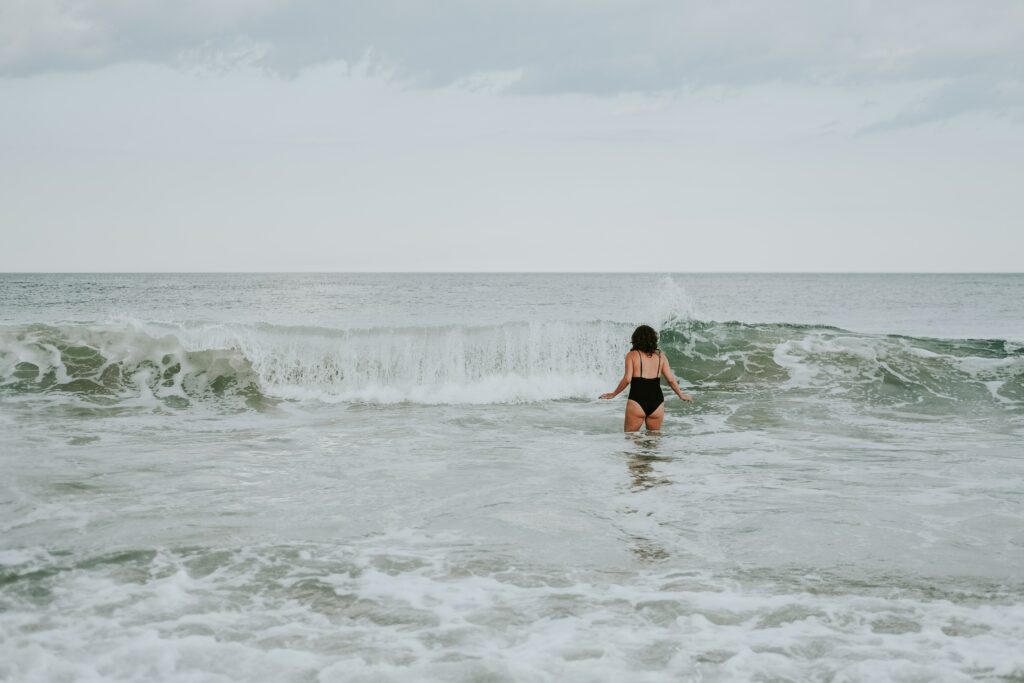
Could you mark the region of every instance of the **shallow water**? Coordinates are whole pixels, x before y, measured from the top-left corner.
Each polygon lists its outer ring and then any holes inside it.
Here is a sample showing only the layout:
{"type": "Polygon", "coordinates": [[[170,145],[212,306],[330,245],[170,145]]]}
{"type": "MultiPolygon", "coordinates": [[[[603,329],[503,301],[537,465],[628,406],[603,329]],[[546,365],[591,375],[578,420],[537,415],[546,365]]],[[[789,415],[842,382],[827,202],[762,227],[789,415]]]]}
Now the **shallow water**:
{"type": "Polygon", "coordinates": [[[0,293],[0,678],[21,681],[644,680],[1024,680],[1024,276],[512,275],[2,275],[0,293]],[[656,323],[673,366],[697,399],[691,406],[670,398],[662,434],[622,435],[622,402],[593,398],[615,386],[633,325],[656,323]]]}

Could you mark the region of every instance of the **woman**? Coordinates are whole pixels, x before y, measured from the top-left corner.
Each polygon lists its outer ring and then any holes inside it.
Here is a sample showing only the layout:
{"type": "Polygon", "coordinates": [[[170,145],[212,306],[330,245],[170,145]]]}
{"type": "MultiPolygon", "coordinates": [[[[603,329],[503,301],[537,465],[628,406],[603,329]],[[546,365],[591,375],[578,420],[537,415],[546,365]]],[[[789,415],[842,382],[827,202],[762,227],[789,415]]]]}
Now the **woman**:
{"type": "Polygon", "coordinates": [[[610,399],[615,397],[629,384],[630,390],[627,400],[624,425],[624,432],[637,432],[644,423],[648,430],[659,430],[664,418],[664,396],[659,382],[662,374],[674,392],[681,400],[692,401],[691,397],[681,391],[678,382],[663,353],[658,349],[658,333],[648,325],[640,325],[634,332],[631,339],[632,349],[625,357],[625,372],[616,389],[612,392],[601,394],[600,399],[610,399]]]}

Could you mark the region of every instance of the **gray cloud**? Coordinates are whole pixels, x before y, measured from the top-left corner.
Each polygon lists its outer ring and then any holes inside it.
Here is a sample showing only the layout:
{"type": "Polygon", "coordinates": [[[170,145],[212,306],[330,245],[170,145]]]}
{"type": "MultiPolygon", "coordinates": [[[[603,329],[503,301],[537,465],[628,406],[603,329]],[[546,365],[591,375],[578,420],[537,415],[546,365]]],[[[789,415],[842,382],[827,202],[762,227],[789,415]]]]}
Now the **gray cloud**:
{"type": "Polygon", "coordinates": [[[1024,61],[1024,4],[1017,0],[947,0],[888,2],[689,0],[670,2],[647,0],[471,1],[377,0],[371,3],[346,0],[185,0],[173,3],[145,0],[0,0],[0,75],[23,76],[51,71],[86,69],[132,60],[203,66],[255,65],[287,76],[315,64],[338,60],[386,71],[396,79],[423,88],[477,80],[487,72],[516,73],[501,86],[513,92],[606,94],[668,90],[709,85],[743,85],[784,81],[836,85],[933,81],[943,85],[932,98],[878,127],[907,125],[975,109],[1020,107],[1019,98],[1002,96],[1000,88],[1019,85],[1024,61]]]}
{"type": "Polygon", "coordinates": [[[898,114],[860,129],[857,133],[861,135],[892,130],[950,118],[962,114],[982,110],[1004,113],[1024,110],[1024,82],[1018,81],[999,82],[983,76],[976,76],[952,80],[943,84],[930,94],[898,114]]]}

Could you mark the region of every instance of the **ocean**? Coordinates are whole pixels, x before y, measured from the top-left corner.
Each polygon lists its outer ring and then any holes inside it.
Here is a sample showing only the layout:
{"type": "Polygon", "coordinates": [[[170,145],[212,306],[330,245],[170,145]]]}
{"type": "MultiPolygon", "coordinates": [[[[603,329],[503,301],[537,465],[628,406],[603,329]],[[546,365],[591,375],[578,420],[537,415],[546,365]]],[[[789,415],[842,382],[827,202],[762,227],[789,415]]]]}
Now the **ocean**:
{"type": "Polygon", "coordinates": [[[0,681],[1024,681],[1024,275],[625,274],[2,274],[0,292],[0,681]],[[631,331],[650,323],[693,404],[667,396],[665,425],[659,433],[622,434],[624,398],[597,400],[619,380],[631,331]]]}

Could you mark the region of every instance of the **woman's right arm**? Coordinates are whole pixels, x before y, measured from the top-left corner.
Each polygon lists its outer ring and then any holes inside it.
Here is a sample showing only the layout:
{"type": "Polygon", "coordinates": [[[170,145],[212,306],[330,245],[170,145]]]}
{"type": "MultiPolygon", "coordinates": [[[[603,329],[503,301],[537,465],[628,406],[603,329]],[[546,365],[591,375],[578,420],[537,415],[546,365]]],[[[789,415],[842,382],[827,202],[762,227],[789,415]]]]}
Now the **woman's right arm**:
{"type": "Polygon", "coordinates": [[[680,387],[677,379],[670,366],[666,355],[662,352],[662,373],[669,385],[677,396],[682,400],[687,401],[692,401],[692,397],[682,391],[680,387]]]}

